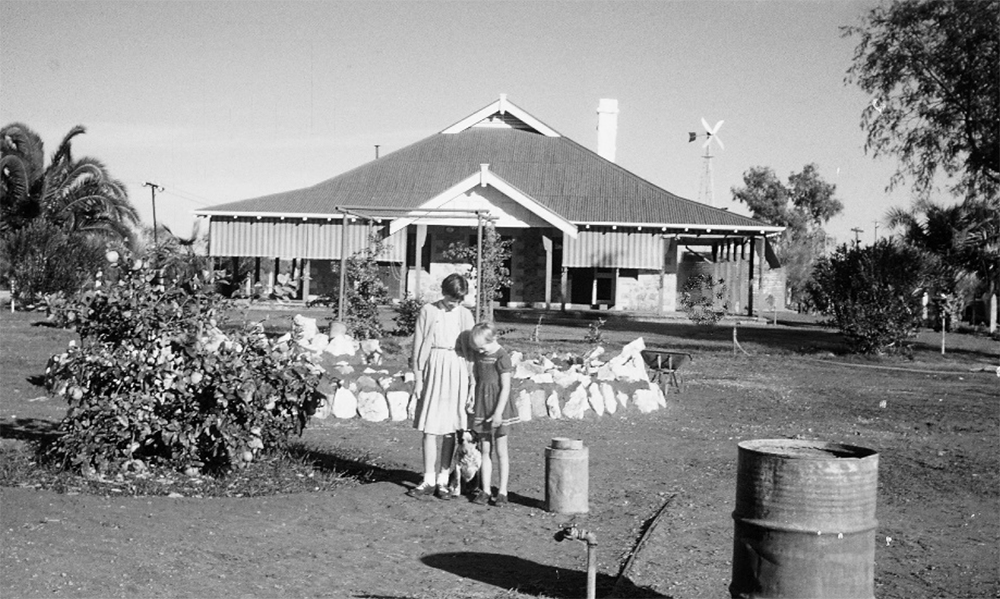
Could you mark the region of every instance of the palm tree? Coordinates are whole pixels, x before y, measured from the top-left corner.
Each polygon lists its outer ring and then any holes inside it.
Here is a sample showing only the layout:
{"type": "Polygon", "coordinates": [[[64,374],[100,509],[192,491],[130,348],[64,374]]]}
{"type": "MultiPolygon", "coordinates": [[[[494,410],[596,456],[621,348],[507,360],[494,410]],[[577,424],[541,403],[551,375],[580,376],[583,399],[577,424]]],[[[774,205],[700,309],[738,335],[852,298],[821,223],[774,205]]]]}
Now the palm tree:
{"type": "Polygon", "coordinates": [[[64,137],[46,169],[43,163],[43,145],[39,135],[21,123],[13,123],[0,130],[0,169],[3,197],[0,203],[3,231],[15,230],[28,224],[32,219],[41,217],[65,228],[70,232],[112,240],[130,239],[133,234],[132,227],[139,222],[138,213],[129,201],[127,191],[123,183],[111,177],[104,164],[93,158],[73,159],[71,139],[86,132],[83,126],[76,126],[64,137]]]}
{"type": "Polygon", "coordinates": [[[953,294],[962,296],[977,295],[984,291],[992,295],[997,289],[1000,264],[1000,211],[993,203],[968,201],[951,206],[943,206],[922,198],[909,210],[894,208],[887,213],[886,220],[890,228],[899,229],[901,241],[921,252],[935,279],[931,284],[935,293],[953,294]]]}
{"type": "Polygon", "coordinates": [[[0,232],[5,233],[22,227],[40,214],[40,203],[34,200],[44,195],[45,178],[43,144],[41,138],[33,131],[21,123],[13,123],[0,130],[0,232]]]}
{"type": "MultiPolygon", "coordinates": [[[[111,176],[104,164],[93,158],[73,159],[71,140],[87,131],[81,126],[73,127],[63,139],[46,168],[41,138],[23,123],[13,123],[0,130],[0,238],[3,242],[3,274],[18,280],[18,289],[30,296],[29,301],[41,294],[54,291],[52,277],[41,280],[28,280],[35,276],[19,267],[32,261],[44,261],[64,254],[68,247],[93,249],[87,256],[97,255],[96,250],[111,245],[133,247],[135,242],[135,226],[139,223],[138,213],[130,202],[125,185],[111,176]]],[[[81,262],[76,269],[86,268],[81,262]]]]}

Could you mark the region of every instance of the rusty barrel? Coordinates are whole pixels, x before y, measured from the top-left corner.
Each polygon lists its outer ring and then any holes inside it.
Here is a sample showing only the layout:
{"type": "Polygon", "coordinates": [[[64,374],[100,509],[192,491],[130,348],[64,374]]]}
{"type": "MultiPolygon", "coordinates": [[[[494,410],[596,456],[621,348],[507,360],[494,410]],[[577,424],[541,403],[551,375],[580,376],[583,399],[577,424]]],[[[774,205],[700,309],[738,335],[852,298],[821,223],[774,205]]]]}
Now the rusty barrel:
{"type": "Polygon", "coordinates": [[[545,498],[546,510],[550,512],[569,514],[589,512],[589,452],[581,440],[562,438],[553,438],[549,447],[545,449],[545,465],[546,479],[545,498]]]}
{"type": "Polygon", "coordinates": [[[733,598],[811,598],[823,599],[874,598],[874,562],[878,455],[875,451],[861,447],[818,441],[777,439],[744,441],[738,444],[738,459],[732,578],[730,593],[733,598]]]}

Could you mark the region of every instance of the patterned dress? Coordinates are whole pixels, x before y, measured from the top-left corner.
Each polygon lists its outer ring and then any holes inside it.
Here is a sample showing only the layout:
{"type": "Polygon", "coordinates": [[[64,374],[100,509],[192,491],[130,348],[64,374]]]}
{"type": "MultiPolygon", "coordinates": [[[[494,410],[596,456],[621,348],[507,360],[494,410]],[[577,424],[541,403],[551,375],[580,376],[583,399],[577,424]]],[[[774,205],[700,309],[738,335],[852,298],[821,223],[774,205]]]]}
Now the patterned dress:
{"type": "Polygon", "coordinates": [[[422,307],[417,319],[414,338],[413,365],[416,376],[422,376],[423,387],[415,408],[413,427],[427,434],[438,435],[451,434],[466,427],[465,405],[469,399],[471,373],[467,335],[474,323],[472,313],[463,306],[457,306],[448,311],[442,302],[436,302],[422,307]]]}
{"type": "Polygon", "coordinates": [[[509,425],[518,422],[519,418],[514,406],[513,397],[509,397],[506,405],[502,414],[503,421],[501,426],[496,431],[492,431],[490,422],[498,404],[500,391],[500,374],[513,372],[513,366],[509,353],[502,347],[492,354],[478,354],[475,358],[475,403],[473,417],[473,430],[479,433],[488,433],[492,432],[497,436],[507,435],[509,425]]]}

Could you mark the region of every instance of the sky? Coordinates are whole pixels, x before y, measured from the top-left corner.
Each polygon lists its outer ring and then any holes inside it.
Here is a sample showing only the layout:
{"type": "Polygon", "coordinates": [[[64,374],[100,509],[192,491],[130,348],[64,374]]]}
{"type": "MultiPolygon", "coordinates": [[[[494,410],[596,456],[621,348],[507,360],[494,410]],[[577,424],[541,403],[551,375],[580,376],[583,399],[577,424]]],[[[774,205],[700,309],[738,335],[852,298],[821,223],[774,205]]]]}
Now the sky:
{"type": "Polygon", "coordinates": [[[713,205],[748,215],[745,205],[733,201],[731,191],[752,166],[770,166],[782,180],[814,162],[846,208],[825,227],[840,243],[859,237],[868,242],[887,233],[882,219],[890,207],[911,205],[909,186],[885,191],[896,159],[866,156],[860,118],[873,99],[844,81],[858,40],[841,37],[840,26],[858,24],[875,1],[731,1],[660,0],[652,2],[376,1],[77,1],[73,2],[0,0],[0,125],[21,121],[43,136],[48,158],[72,126],[85,125],[88,133],[73,140],[74,155],[98,157],[126,186],[145,224],[153,221],[150,182],[165,188],[155,196],[157,220],[181,235],[190,235],[198,208],[314,185],[375,158],[375,144],[383,156],[438,132],[507,94],[509,100],[555,130],[596,152],[597,104],[602,97],[619,100],[616,163],[674,194],[697,201],[705,173],[702,143],[688,143],[688,132],[702,132],[701,119],[724,122],[717,134],[726,147],[712,149],[713,205]]]}

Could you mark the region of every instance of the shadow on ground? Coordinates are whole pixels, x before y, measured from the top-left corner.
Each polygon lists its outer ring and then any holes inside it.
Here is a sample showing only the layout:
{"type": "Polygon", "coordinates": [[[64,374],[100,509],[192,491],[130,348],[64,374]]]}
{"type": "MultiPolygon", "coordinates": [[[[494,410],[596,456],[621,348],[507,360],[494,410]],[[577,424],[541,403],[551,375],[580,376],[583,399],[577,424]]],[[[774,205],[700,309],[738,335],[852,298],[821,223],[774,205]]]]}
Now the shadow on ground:
{"type": "Polygon", "coordinates": [[[344,452],[319,450],[303,446],[294,446],[288,451],[293,457],[310,462],[316,469],[326,473],[346,475],[355,478],[362,483],[390,482],[406,488],[414,486],[420,482],[421,477],[417,472],[390,464],[379,464],[369,458],[367,454],[354,455],[344,452]]]}
{"type": "Polygon", "coordinates": [[[0,422],[0,439],[12,439],[39,443],[44,445],[54,439],[57,435],[58,423],[48,420],[33,418],[19,418],[9,422],[0,422]]]}
{"type": "MultiPolygon", "coordinates": [[[[460,576],[504,589],[513,589],[522,594],[552,597],[586,597],[586,573],[549,566],[515,556],[493,553],[469,552],[449,552],[429,555],[420,559],[424,564],[460,576]]],[[[616,596],[623,597],[668,598],[648,588],[640,587],[623,580],[617,587],[616,596]]],[[[609,597],[616,586],[617,578],[598,573],[596,584],[597,597],[609,597]]]]}

